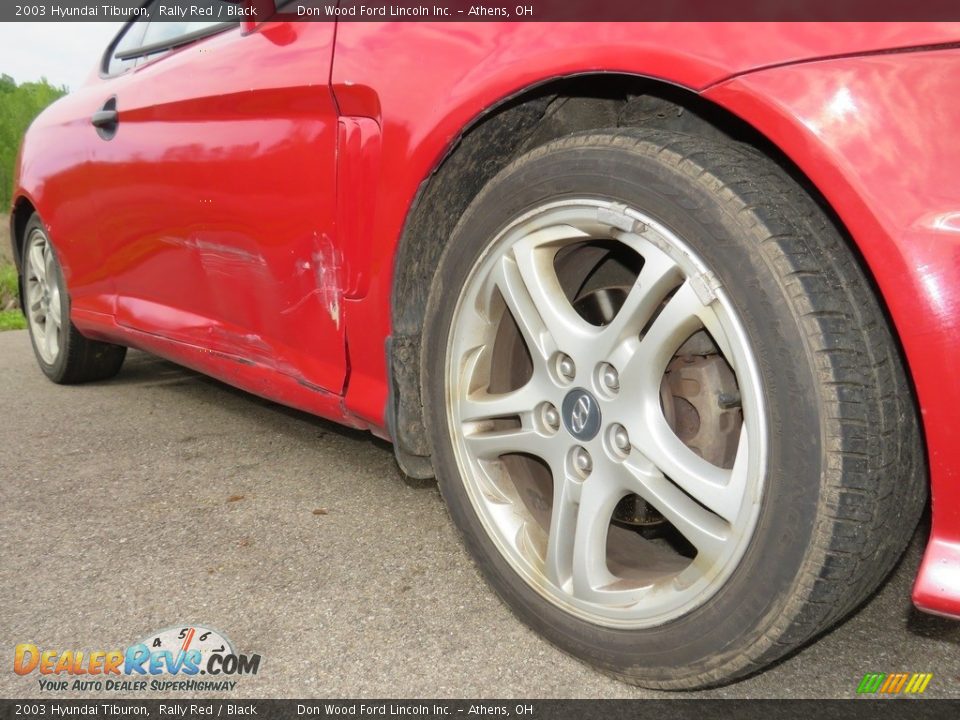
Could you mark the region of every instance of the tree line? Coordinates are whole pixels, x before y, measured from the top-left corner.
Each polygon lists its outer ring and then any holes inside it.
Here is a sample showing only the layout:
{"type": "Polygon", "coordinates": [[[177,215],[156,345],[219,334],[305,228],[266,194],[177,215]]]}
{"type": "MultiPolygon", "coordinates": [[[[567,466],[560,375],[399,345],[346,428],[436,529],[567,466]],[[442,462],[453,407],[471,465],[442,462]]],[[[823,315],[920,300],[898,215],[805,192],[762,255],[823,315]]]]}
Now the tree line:
{"type": "Polygon", "coordinates": [[[69,92],[65,86],[55,87],[44,78],[37,82],[26,82],[18,85],[10,75],[2,74],[0,78],[0,206],[5,214],[11,201],[14,167],[18,150],[24,133],[28,126],[41,111],[57,99],[69,92]]]}

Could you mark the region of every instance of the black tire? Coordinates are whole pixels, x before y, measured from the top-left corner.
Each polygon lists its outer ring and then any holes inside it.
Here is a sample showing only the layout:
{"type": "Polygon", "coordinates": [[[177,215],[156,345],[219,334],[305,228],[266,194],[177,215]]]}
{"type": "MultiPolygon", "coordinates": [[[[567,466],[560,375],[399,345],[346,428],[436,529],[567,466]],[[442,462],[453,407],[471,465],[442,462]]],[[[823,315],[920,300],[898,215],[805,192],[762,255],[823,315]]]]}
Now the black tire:
{"type": "Polygon", "coordinates": [[[626,682],[662,689],[689,689],[725,683],[760,670],[820,633],[862,603],[896,564],[915,528],[926,500],[925,462],[916,413],[902,363],[882,310],[850,247],[816,203],[771,160],[741,145],[652,130],[608,130],[564,137],[525,154],[491,180],[463,214],[438,265],[427,308],[421,376],[423,397],[439,485],[451,516],[484,575],[518,617],[564,651],[626,682]],[[477,260],[506,223],[545,201],[577,195],[610,198],[637,208],[668,226],[702,256],[730,295],[758,360],[770,431],[765,493],[753,538],[733,574],[709,600],[688,614],[656,627],[626,631],[591,624],[568,614],[531,589],[506,562],[484,530],[464,488],[449,435],[443,366],[456,300],[477,260]]]}
{"type": "MultiPolygon", "coordinates": [[[[39,232],[44,236],[53,254],[53,266],[60,289],[60,306],[62,322],[60,329],[59,351],[52,362],[47,362],[39,351],[32,329],[32,315],[28,307],[24,307],[30,329],[30,337],[35,356],[42,372],[52,381],[59,384],[74,384],[109,379],[120,371],[126,355],[126,347],[85,338],[70,320],[70,299],[62,269],[54,247],[39,215],[34,212],[25,227],[21,247],[26,251],[28,238],[39,232]]],[[[26,257],[22,264],[26,269],[26,257]]]]}

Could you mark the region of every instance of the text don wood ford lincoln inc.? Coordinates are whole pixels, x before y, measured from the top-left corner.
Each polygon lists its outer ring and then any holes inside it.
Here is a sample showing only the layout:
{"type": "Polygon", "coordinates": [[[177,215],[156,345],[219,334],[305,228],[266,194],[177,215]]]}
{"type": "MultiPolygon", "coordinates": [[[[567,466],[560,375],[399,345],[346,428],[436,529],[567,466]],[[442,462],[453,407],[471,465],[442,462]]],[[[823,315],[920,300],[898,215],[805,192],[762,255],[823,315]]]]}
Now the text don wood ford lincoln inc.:
{"type": "Polygon", "coordinates": [[[39,690],[44,691],[110,691],[125,692],[154,691],[227,691],[235,689],[237,676],[258,674],[262,658],[260,654],[239,654],[223,634],[210,628],[197,625],[185,625],[170,628],[154,633],[122,650],[71,650],[43,649],[32,643],[17,644],[14,653],[14,672],[20,676],[38,675],[39,690]]]}

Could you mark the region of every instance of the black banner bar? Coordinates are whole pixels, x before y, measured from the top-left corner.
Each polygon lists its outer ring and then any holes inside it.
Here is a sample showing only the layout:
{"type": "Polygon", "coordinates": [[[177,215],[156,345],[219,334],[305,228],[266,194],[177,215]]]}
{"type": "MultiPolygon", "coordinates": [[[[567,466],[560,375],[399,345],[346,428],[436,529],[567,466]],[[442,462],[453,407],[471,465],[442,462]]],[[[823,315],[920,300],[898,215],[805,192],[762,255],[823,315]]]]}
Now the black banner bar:
{"type": "Polygon", "coordinates": [[[783,718],[799,720],[839,718],[854,720],[935,720],[958,716],[960,700],[923,700],[917,699],[853,700],[550,700],[499,699],[489,700],[398,699],[336,700],[263,699],[255,700],[132,700],[120,699],[60,700],[47,698],[32,700],[0,700],[0,720],[33,720],[37,718],[160,718],[188,720],[208,720],[212,718],[257,718],[306,720],[310,718],[370,719],[435,718],[472,720],[478,718],[513,718],[537,720],[566,720],[655,718],[659,720],[714,720],[750,720],[754,718],[783,718]]]}
{"type": "MultiPolygon", "coordinates": [[[[655,0],[444,0],[391,0],[387,2],[351,0],[276,0],[280,10],[270,19],[299,22],[468,21],[490,22],[709,21],[960,21],[960,1],[956,0],[655,0]]],[[[4,0],[0,5],[0,22],[49,22],[120,21],[134,17],[146,17],[155,22],[178,22],[264,20],[262,3],[244,0],[158,0],[149,4],[143,0],[4,0]]]]}

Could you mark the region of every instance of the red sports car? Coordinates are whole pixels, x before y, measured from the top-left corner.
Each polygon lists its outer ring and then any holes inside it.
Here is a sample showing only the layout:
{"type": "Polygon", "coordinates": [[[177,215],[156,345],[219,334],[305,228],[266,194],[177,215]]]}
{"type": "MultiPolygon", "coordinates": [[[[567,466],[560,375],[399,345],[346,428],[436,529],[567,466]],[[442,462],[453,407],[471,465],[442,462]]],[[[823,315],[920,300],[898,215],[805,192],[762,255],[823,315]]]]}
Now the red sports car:
{"type": "Polygon", "coordinates": [[[926,611],[960,616],[960,375],[953,366],[960,349],[960,26],[937,24],[739,24],[302,22],[287,9],[264,20],[236,23],[130,21],[110,45],[89,82],[42,113],[23,142],[11,218],[22,296],[38,364],[54,383],[102,380],[119,372],[128,346],[146,350],[267,398],[389,438],[404,472],[415,478],[436,477],[454,522],[493,588],[521,619],[564,650],[629,682],[657,688],[693,688],[730,681],[770,664],[851,612],[876,588],[900,556],[932,491],[932,534],[912,599],[926,611]]]}

